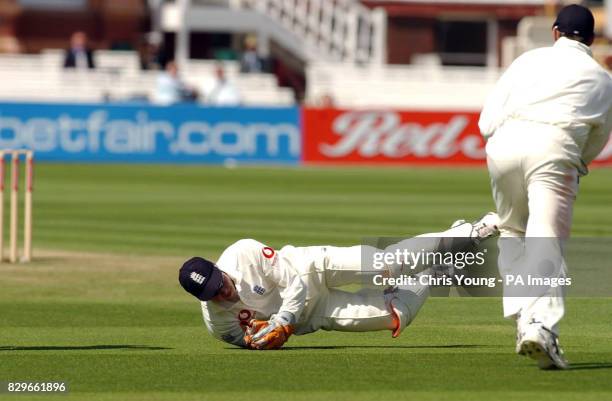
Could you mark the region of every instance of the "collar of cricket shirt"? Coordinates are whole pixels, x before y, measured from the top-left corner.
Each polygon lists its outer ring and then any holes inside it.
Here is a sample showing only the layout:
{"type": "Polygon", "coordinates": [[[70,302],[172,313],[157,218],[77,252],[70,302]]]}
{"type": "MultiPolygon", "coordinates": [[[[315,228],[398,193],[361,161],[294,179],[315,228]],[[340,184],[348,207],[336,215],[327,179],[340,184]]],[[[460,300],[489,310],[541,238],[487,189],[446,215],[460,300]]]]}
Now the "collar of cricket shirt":
{"type": "Polygon", "coordinates": [[[576,49],[583,52],[587,54],[591,57],[593,56],[590,47],[582,43],[575,40],[569,39],[565,37],[561,37],[555,42],[554,47],[567,47],[576,49]]]}

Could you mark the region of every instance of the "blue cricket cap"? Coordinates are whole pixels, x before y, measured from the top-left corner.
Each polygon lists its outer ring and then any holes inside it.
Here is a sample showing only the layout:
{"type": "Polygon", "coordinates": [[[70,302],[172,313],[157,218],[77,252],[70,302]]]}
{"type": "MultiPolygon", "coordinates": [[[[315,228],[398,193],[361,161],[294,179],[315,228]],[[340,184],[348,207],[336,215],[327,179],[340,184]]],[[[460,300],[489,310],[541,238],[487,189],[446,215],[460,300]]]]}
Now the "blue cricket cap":
{"type": "Polygon", "coordinates": [[[219,291],[223,286],[222,272],[215,264],[201,257],[193,257],[185,262],[179,270],[179,281],[182,287],[188,292],[197,298],[202,301],[207,301],[216,296],[219,291]]]}
{"type": "Polygon", "coordinates": [[[578,36],[585,39],[591,39],[594,35],[594,19],[593,15],[589,9],[583,6],[575,4],[571,4],[561,9],[553,25],[555,27],[561,32],[565,34],[578,36]]]}

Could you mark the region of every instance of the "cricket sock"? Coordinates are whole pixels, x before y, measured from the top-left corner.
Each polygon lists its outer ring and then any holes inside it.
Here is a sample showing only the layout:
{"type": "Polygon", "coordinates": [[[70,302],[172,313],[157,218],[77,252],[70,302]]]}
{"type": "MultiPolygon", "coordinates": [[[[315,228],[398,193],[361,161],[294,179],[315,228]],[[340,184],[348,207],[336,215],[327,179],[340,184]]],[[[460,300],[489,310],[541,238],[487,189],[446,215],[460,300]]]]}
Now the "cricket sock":
{"type": "Polygon", "coordinates": [[[418,284],[419,277],[429,274],[430,269],[426,269],[426,270],[414,276],[417,282],[416,284],[408,285],[402,285],[398,286],[396,296],[408,311],[410,317],[407,322],[408,324],[417,314],[429,295],[429,285],[418,284]]]}

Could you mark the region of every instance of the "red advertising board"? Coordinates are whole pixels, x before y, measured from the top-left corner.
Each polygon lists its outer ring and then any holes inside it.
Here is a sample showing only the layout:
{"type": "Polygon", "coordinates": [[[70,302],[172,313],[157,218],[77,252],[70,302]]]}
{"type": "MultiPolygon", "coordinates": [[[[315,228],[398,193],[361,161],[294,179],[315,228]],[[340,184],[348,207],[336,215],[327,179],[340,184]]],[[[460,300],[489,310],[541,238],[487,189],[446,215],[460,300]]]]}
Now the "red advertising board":
{"type": "MultiPolygon", "coordinates": [[[[485,143],[479,132],[478,125],[479,112],[470,111],[434,111],[359,110],[316,109],[307,108],[303,110],[303,159],[305,163],[370,164],[430,164],[484,165],[486,160],[485,151],[485,143]]],[[[599,157],[599,164],[612,164],[612,141],[599,157]]]]}

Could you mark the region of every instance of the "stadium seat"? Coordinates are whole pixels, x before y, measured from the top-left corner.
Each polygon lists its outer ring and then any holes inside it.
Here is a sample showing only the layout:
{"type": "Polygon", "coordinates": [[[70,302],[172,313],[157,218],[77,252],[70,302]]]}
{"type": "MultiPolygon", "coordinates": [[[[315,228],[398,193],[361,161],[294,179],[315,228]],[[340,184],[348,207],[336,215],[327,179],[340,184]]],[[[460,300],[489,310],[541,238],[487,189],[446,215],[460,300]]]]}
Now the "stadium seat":
{"type": "MultiPolygon", "coordinates": [[[[146,97],[151,99],[155,90],[159,71],[140,71],[137,53],[129,51],[112,51],[100,50],[95,53],[97,69],[88,71],[66,70],[62,68],[64,51],[60,49],[48,49],[37,55],[0,55],[0,72],[3,77],[3,83],[0,87],[0,101],[41,101],[64,102],[82,101],[95,102],[110,99],[120,101],[146,97]]],[[[243,96],[244,105],[290,106],[295,103],[293,94],[289,89],[279,87],[274,76],[270,74],[239,74],[239,65],[235,62],[223,62],[227,75],[235,84],[243,96]]],[[[186,82],[193,87],[200,89],[204,83],[213,76],[217,62],[205,60],[190,60],[183,68],[182,74],[186,82]]]]}

